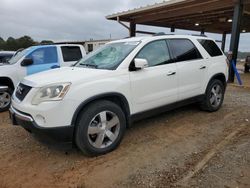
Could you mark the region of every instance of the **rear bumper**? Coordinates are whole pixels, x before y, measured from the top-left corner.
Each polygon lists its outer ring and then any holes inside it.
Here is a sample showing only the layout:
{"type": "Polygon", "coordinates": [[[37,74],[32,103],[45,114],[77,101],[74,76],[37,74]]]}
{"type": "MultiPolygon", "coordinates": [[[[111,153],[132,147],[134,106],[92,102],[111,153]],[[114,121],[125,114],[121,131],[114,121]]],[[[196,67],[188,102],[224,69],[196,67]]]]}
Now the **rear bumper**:
{"type": "Polygon", "coordinates": [[[10,118],[11,120],[13,125],[19,125],[29,132],[48,138],[58,141],[63,142],[72,142],[73,138],[74,127],[72,126],[67,126],[51,128],[43,128],[38,126],[34,120],[30,115],[19,111],[15,109],[11,106],[9,110],[10,118]]]}

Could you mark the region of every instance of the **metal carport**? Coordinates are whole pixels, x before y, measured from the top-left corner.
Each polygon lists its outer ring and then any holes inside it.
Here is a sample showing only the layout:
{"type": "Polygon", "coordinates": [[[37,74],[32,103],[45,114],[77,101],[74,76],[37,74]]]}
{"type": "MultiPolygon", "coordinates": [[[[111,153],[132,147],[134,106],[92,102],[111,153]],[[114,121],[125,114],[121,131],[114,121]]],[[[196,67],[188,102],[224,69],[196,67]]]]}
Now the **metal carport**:
{"type": "MultiPolygon", "coordinates": [[[[233,60],[236,62],[238,51],[240,32],[250,32],[250,0],[179,0],[172,0],[131,10],[107,16],[106,18],[110,20],[116,20],[128,29],[131,37],[132,37],[139,33],[152,34],[149,32],[135,30],[137,24],[152,26],[157,26],[171,28],[171,33],[176,29],[181,29],[199,31],[202,33],[208,32],[222,34],[222,49],[225,50],[225,45],[226,35],[231,33],[230,51],[233,51],[233,60]],[[122,22],[128,22],[130,26],[127,26],[122,22]]],[[[234,72],[232,68],[230,68],[229,82],[234,82],[234,72]]]]}

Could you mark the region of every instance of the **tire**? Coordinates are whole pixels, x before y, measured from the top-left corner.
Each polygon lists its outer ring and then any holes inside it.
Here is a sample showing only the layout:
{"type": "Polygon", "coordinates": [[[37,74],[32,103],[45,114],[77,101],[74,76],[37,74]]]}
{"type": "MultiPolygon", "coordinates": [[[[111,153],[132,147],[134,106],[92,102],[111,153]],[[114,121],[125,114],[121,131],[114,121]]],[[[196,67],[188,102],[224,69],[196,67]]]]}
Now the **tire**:
{"type": "Polygon", "coordinates": [[[203,100],[200,104],[201,109],[205,111],[213,112],[218,111],[221,107],[223,103],[224,99],[225,90],[225,86],[224,85],[220,80],[214,79],[215,80],[211,80],[208,85],[206,91],[205,96],[203,100]]]}
{"type": "Polygon", "coordinates": [[[13,92],[14,91],[10,88],[7,89],[2,91],[0,91],[0,112],[3,112],[8,110],[11,104],[11,96],[13,92]]]}
{"type": "Polygon", "coordinates": [[[85,154],[91,156],[96,156],[105,154],[112,151],[118,147],[124,135],[126,128],[126,121],[125,114],[119,106],[112,102],[103,100],[98,101],[94,102],[87,106],[80,114],[77,122],[74,136],[75,138],[75,142],[78,148],[85,154]]]}

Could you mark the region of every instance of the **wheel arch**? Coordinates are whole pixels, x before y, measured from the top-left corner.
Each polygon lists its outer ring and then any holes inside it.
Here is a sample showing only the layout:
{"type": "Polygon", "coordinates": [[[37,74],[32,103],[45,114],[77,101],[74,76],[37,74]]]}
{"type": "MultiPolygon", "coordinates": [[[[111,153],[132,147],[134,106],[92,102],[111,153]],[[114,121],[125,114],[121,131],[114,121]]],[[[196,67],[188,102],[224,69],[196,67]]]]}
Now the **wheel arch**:
{"type": "Polygon", "coordinates": [[[211,81],[215,79],[222,81],[222,82],[226,89],[227,83],[226,77],[224,73],[218,73],[214,75],[213,75],[208,82],[207,85],[208,86],[211,81]]]}
{"type": "Polygon", "coordinates": [[[110,93],[106,93],[93,96],[82,102],[77,108],[73,116],[71,124],[74,126],[75,126],[78,119],[78,117],[81,112],[84,108],[85,107],[93,102],[97,100],[107,100],[113,102],[121,107],[125,114],[126,118],[126,126],[129,127],[130,125],[130,109],[129,104],[126,98],[123,94],[112,92],[110,93]]]}
{"type": "Polygon", "coordinates": [[[0,85],[7,86],[11,88],[13,91],[15,87],[14,88],[14,84],[12,80],[8,77],[0,77],[0,85]]]}

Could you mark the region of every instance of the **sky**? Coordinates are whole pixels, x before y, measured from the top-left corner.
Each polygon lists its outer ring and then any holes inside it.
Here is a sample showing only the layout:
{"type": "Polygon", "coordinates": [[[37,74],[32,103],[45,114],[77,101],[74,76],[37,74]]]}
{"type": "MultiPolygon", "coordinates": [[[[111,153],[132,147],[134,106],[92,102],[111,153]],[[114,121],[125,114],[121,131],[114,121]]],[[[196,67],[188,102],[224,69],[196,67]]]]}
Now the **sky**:
{"type": "MultiPolygon", "coordinates": [[[[35,40],[39,41],[43,40],[64,41],[79,41],[93,39],[110,39],[108,38],[116,39],[123,38],[128,36],[128,30],[116,22],[105,19],[105,16],[118,12],[160,2],[163,0],[0,0],[0,18],[1,22],[0,27],[0,36],[6,40],[10,36],[17,38],[26,35],[30,36],[35,40]]],[[[240,51],[250,51],[250,34],[241,34],[240,51]]],[[[171,29],[142,26],[138,26],[138,29],[159,32],[169,33],[171,29]]],[[[207,35],[217,40],[221,40],[222,35],[208,34],[207,35]]],[[[177,30],[176,34],[189,34],[194,33],[189,31],[177,30]]],[[[227,39],[227,50],[230,41],[227,39]]],[[[230,36],[227,37],[229,40],[230,36]]]]}

